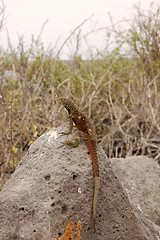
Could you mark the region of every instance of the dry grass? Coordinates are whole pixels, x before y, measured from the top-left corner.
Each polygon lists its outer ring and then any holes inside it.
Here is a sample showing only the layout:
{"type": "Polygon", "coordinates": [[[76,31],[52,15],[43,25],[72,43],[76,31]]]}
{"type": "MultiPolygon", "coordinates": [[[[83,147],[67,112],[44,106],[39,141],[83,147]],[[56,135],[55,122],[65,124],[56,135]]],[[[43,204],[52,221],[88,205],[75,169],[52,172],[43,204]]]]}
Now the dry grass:
{"type": "Polygon", "coordinates": [[[109,157],[123,157],[142,154],[147,155],[160,162],[160,39],[160,17],[158,6],[153,12],[152,8],[148,13],[144,13],[140,8],[137,8],[135,18],[129,22],[129,29],[125,32],[112,22],[105,49],[99,52],[94,49],[89,60],[84,61],[78,53],[80,46],[80,30],[89,19],[86,20],[81,24],[70,34],[56,53],[52,50],[46,52],[40,40],[40,34],[37,39],[32,39],[30,48],[26,49],[22,38],[20,38],[18,47],[15,50],[10,43],[7,51],[0,50],[0,166],[1,175],[0,182],[2,186],[8,177],[14,170],[19,161],[36,138],[53,126],[58,126],[65,118],[64,113],[56,102],[54,96],[56,91],[60,96],[73,97],[85,112],[92,118],[96,128],[100,143],[103,147],[109,157]],[[77,46],[68,61],[64,61],[60,60],[60,55],[66,45],[72,47],[73,41],[77,41],[73,44],[77,46]],[[110,52],[111,36],[116,37],[116,44],[110,52]]]}

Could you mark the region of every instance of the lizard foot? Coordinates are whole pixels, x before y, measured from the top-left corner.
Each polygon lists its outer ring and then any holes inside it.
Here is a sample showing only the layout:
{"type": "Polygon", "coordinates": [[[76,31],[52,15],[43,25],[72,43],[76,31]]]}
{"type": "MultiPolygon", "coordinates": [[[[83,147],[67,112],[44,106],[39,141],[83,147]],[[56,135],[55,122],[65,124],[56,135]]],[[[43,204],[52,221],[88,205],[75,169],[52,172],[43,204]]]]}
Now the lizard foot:
{"type": "Polygon", "coordinates": [[[75,141],[69,141],[61,142],[61,144],[63,144],[58,147],[59,148],[65,145],[69,145],[73,147],[77,147],[79,144],[79,138],[75,138],[75,141]]]}

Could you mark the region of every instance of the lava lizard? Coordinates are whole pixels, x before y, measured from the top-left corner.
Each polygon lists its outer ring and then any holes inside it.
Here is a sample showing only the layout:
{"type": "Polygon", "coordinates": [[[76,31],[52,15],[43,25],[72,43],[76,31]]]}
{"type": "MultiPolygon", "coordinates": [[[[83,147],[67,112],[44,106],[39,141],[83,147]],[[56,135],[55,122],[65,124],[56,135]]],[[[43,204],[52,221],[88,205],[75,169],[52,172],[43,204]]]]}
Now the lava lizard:
{"type": "Polygon", "coordinates": [[[96,208],[99,191],[100,183],[99,164],[98,165],[97,145],[97,140],[95,130],[93,125],[90,120],[80,109],[73,101],[67,98],[58,97],[60,98],[56,99],[65,107],[68,112],[69,116],[69,128],[67,132],[62,132],[62,134],[64,134],[68,135],[71,133],[73,126],[73,122],[74,122],[78,130],[78,134],[75,135],[75,139],[74,142],[70,141],[65,141],[63,144],[73,145],[71,146],[76,147],[79,145],[80,139],[81,138],[85,139],[87,142],[88,147],[91,157],[94,171],[95,183],[94,197],[93,204],[93,231],[95,234],[95,228],[96,208]]]}

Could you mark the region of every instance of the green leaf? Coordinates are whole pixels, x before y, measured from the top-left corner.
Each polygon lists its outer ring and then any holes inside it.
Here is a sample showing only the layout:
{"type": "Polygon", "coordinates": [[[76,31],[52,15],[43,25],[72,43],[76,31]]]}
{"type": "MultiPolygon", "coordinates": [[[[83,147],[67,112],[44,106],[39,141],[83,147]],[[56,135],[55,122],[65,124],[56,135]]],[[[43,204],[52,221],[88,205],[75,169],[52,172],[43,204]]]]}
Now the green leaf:
{"type": "Polygon", "coordinates": [[[18,147],[17,149],[14,145],[12,148],[12,151],[16,154],[18,151],[18,147]]]}

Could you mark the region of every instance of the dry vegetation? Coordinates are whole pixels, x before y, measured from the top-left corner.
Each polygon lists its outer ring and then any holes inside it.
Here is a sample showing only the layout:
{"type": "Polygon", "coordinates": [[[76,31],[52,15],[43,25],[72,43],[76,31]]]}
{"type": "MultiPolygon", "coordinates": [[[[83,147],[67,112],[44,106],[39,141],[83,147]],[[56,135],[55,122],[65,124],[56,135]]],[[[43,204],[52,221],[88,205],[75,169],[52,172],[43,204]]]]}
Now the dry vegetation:
{"type": "MultiPolygon", "coordinates": [[[[126,22],[129,28],[125,30],[118,24],[114,24],[111,17],[111,25],[110,29],[106,29],[106,47],[101,51],[87,47],[91,57],[87,60],[82,60],[84,57],[79,54],[79,50],[83,41],[87,42],[87,35],[83,36],[80,34],[84,24],[91,20],[87,19],[72,32],[57,51],[53,49],[49,51],[44,50],[39,34],[37,40],[33,37],[30,46],[26,50],[23,38],[19,38],[19,44],[17,48],[13,48],[10,40],[7,50],[0,49],[0,171],[1,173],[0,184],[3,185],[9,175],[14,171],[15,167],[35,139],[52,127],[60,125],[65,118],[64,112],[59,109],[60,106],[55,102],[55,91],[61,96],[72,97],[93,120],[96,127],[100,143],[103,147],[109,157],[123,157],[142,154],[147,155],[160,162],[160,8],[151,5],[149,12],[143,12],[141,8],[137,6],[135,15],[132,20],[126,22]],[[60,55],[66,46],[71,49],[71,55],[68,61],[64,61],[60,59],[60,55]]],[[[4,11],[5,7],[1,1],[0,18],[0,25],[1,31],[4,24],[4,11]]]]}

